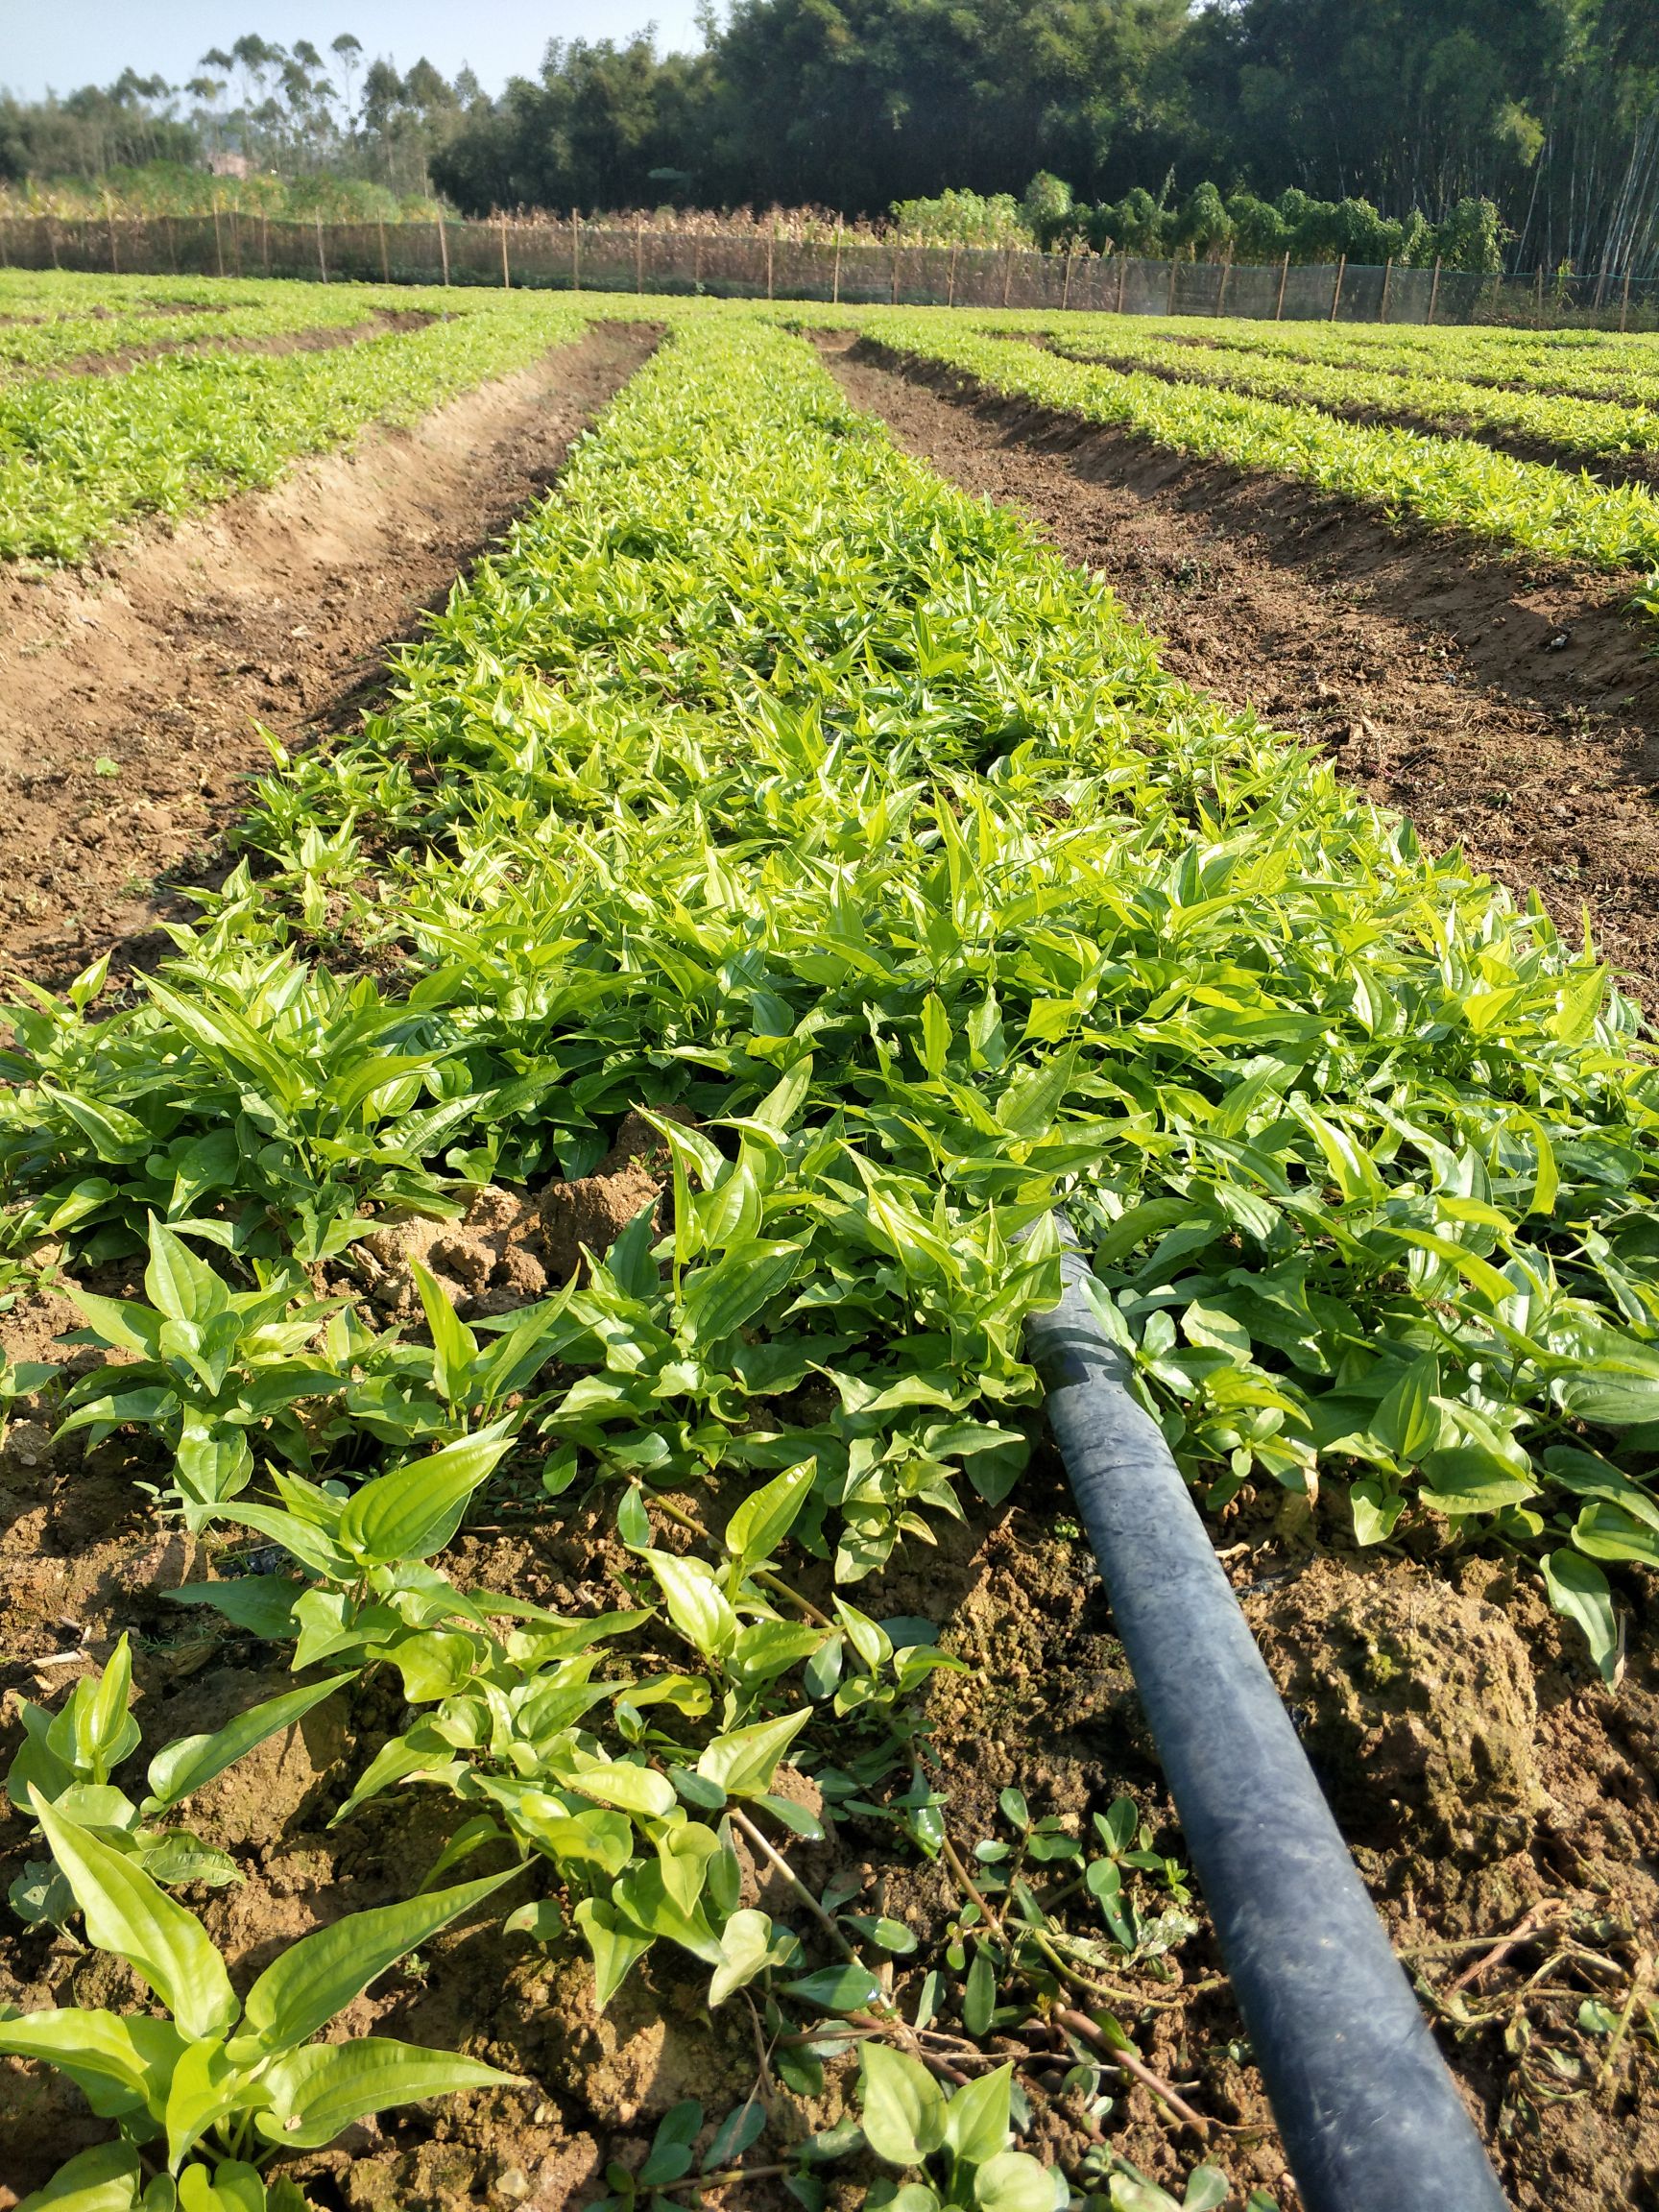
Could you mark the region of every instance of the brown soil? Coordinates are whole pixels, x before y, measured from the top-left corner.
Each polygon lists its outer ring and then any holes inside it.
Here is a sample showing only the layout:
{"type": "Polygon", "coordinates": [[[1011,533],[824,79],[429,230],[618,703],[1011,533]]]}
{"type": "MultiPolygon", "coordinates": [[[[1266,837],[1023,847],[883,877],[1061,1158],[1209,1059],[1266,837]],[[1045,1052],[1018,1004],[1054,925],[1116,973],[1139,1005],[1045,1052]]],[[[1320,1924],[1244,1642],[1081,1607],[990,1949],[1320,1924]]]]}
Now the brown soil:
{"type": "Polygon", "coordinates": [[[1526,571],[1466,539],[1410,531],[1286,481],[1172,454],[1121,433],[967,389],[960,380],[859,343],[848,353],[829,339],[825,354],[852,398],[886,421],[902,446],[968,489],[1026,512],[1062,552],[1109,581],[1129,613],[1158,635],[1165,665],[1194,686],[1318,744],[1339,760],[1345,779],[1379,803],[1408,814],[1430,846],[1462,845],[1471,861],[1521,894],[1536,885],[1562,931],[1575,938],[1586,906],[1603,950],[1651,1009],[1659,999],[1659,668],[1652,627],[1623,612],[1629,586],[1608,578],[1526,571]]]}
{"type": "Polygon", "coordinates": [[[220,337],[208,330],[201,336],[83,355],[38,370],[20,365],[14,373],[28,383],[118,373],[147,361],[180,352],[196,353],[211,349],[212,352],[279,356],[301,351],[326,350],[397,332],[421,330],[437,319],[433,312],[419,310],[378,311],[353,325],[285,332],[270,337],[220,337]]]}
{"type": "MultiPolygon", "coordinates": [[[[493,1185],[477,1191],[463,1221],[446,1223],[414,1216],[375,1230],[350,1248],[348,1270],[385,1318],[418,1320],[422,1310],[410,1262],[417,1260],[435,1277],[457,1310],[469,1318],[511,1311],[585,1271],[587,1253],[601,1255],[645,1207],[660,1200],[667,1179],[670,1152],[659,1133],[636,1112],[627,1114],[613,1144],[590,1175],[550,1185],[527,1197],[493,1185]]],[[[684,1118],[683,1109],[670,1109],[673,1118],[684,1118]]]]}
{"type": "Polygon", "coordinates": [[[533,369],[468,395],[412,430],[369,435],[352,451],[299,465],[274,492],[236,498],[165,536],[156,531],[112,559],[104,573],[0,580],[0,917],[11,963],[53,983],[114,944],[118,967],[154,950],[156,925],[185,907],[157,878],[171,869],[195,881],[211,873],[214,838],[245,806],[249,777],[270,766],[261,726],[290,747],[364,698],[377,681],[388,647],[417,629],[422,610],[441,604],[456,575],[554,475],[572,438],[636,368],[653,341],[644,330],[610,323],[533,369]]]}

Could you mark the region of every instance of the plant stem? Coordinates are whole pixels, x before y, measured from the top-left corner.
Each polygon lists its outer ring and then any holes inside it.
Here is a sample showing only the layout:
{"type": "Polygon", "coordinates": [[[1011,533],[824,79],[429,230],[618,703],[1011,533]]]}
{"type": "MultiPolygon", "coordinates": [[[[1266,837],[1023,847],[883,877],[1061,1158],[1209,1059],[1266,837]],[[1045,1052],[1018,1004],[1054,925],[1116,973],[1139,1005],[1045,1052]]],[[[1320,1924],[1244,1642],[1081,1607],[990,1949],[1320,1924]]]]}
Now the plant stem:
{"type": "Polygon", "coordinates": [[[733,1805],[729,1810],[729,1815],[734,1825],[761,1853],[786,1883],[792,1892],[819,1922],[843,1957],[851,1963],[863,1964],[857,1953],[850,1943],[832,1916],[829,1913],[755,1823],[733,1805]]]}
{"type": "Polygon", "coordinates": [[[1209,2141],[1213,2124],[1196,2112],[1170,2084],[1144,2063],[1133,2050],[1116,2042],[1088,2015],[1071,2008],[1057,2008],[1052,2017],[1060,2025],[1106,2053],[1108,2063],[1135,2079],[1196,2132],[1204,2143],[1209,2141]]]}

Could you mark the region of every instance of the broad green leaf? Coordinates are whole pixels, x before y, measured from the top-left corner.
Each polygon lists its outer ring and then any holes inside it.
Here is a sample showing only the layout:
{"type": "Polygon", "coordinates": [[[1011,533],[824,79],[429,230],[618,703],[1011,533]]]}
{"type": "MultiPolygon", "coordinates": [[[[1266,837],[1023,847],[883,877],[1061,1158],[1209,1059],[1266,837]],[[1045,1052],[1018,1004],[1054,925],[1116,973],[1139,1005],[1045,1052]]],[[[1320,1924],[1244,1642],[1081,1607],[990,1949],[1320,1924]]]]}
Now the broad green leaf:
{"type": "Polygon", "coordinates": [[[1438,1443],[1443,1423],[1435,1400],[1441,1388],[1439,1362],[1431,1355],[1411,1362],[1382,1399],[1369,1424],[1371,1432],[1393,1456],[1408,1464],[1418,1461],[1438,1443]]]}
{"type": "Polygon", "coordinates": [[[130,1859],[57,1814],[36,1791],[32,1793],[33,1809],[83,1912],[89,1940],[99,1948],[124,1958],[168,2008],[182,2033],[190,2040],[225,2034],[237,2018],[238,2007],[222,1959],[196,1918],[171,1899],[130,1859]]]}
{"type": "Polygon", "coordinates": [[[1645,1519],[1638,1519],[1611,1503],[1598,1501],[1583,1507],[1572,1530],[1575,1550],[1597,1559],[1637,1563],[1651,1569],[1659,1569],[1659,1532],[1645,1519]]]}
{"type": "Polygon", "coordinates": [[[278,1641],[293,1636],[293,1603],[306,1586],[299,1580],[276,1575],[246,1575],[214,1582],[185,1584],[158,1594],[171,1603],[210,1605],[234,1624],[264,1640],[278,1641]]]}
{"type": "Polygon", "coordinates": [[[804,1105],[810,1090],[814,1064],[812,1055],[805,1055],[796,1061],[773,1089],[751,1112],[748,1118],[780,1136],[784,1135],[804,1105]]]}
{"type": "Polygon", "coordinates": [[[1013,2071],[1011,2062],[966,2083],[951,2094],[946,2115],[944,2144],[956,2157],[973,2166],[981,2166],[1008,2147],[1013,2071]]]}
{"type": "Polygon", "coordinates": [[[793,1713],[727,1733],[713,1740],[699,1756],[696,1770],[700,1776],[718,1785],[730,1796],[755,1796],[768,1790],[781,1758],[810,1717],[810,1708],[803,1708],[793,1713]]]}
{"type": "Polygon", "coordinates": [[[1009,2151],[993,2157],[974,2174],[975,2202],[979,2212],[1054,2212],[1056,2195],[1050,2171],[1029,2153],[1009,2151]]]}
{"type": "Polygon", "coordinates": [[[325,2146],[353,2122],[374,2112],[475,2088],[513,2085],[520,2079],[459,2055],[376,2037],[363,2037],[338,2045],[313,2045],[278,2058],[262,2078],[273,2098],[273,2108],[256,2116],[260,2134],[290,2152],[325,2146]]]}
{"type": "Polygon", "coordinates": [[[170,1320],[202,1327],[229,1309],[229,1291],[221,1277],[195,1254],[183,1238],[152,1214],[149,1224],[149,1261],[144,1279],[146,1291],[153,1305],[170,1320]]]}
{"type": "Polygon", "coordinates": [[[1356,1540],[1362,1548],[1390,1538],[1405,1508],[1406,1499],[1373,1479],[1367,1478],[1351,1484],[1349,1499],[1356,1540]]]}
{"type": "Polygon", "coordinates": [[[223,2160],[214,2167],[210,2181],[205,2168],[196,2164],[188,2165],[180,2176],[178,2212],[302,2212],[303,2200],[298,2204],[283,2201],[284,2193],[291,2190],[297,2199],[300,2195],[295,2185],[277,2176],[269,2190],[256,2168],[241,2160],[223,2160]]]}
{"type": "Polygon", "coordinates": [[[866,2138],[877,2155],[898,2168],[917,2166],[945,2143],[948,2100],[933,2075],[917,2060],[878,2040],[868,2040],[860,2045],[860,2119],[866,2138]]]}
{"type": "Polygon", "coordinates": [[[654,1937],[641,1933],[600,1899],[585,1898],[575,1907],[573,1918],[583,1933],[594,1960],[597,2007],[603,2011],[634,1965],[650,1948],[654,1937]]]}
{"type": "Polygon", "coordinates": [[[927,1073],[936,1080],[945,1074],[950,1034],[950,1024],[943,1003],[936,993],[930,991],[924,1000],[921,1017],[922,1040],[922,1059],[927,1073]]]}
{"type": "Polygon", "coordinates": [[[876,1976],[860,1963],[849,1962],[791,1980],[783,1985],[787,1992],[817,2011],[848,2013],[860,2010],[881,1997],[881,1986],[876,1976]]]}
{"type": "Polygon", "coordinates": [[[352,1564],[350,1556],[323,1530],[289,1511],[237,1501],[217,1506],[214,1517],[252,1529],[287,1550],[296,1560],[325,1579],[349,1579],[352,1564]]]}
{"type": "Polygon", "coordinates": [[[113,2117],[144,2108],[158,2120],[164,2105],[167,2080],[184,2045],[171,2023],[143,2018],[124,2018],[103,2008],[46,2008],[0,2023],[0,2053],[48,2063],[75,2080],[99,2117],[113,2117]]]}
{"type": "Polygon", "coordinates": [[[1552,1607],[1581,1629],[1596,1666],[1605,1681],[1612,1682],[1618,1671],[1620,1640],[1618,1622],[1607,1578],[1594,1562],[1572,1551],[1558,1550],[1542,1555],[1540,1563],[1552,1607]]]}
{"type": "Polygon", "coordinates": [[[771,1556],[795,1521],[811,1490],[816,1471],[816,1460],[808,1459],[775,1478],[745,1500],[729,1521],[725,1533],[726,1547],[739,1564],[739,1574],[746,1574],[751,1566],[771,1556]]]}
{"type": "Polygon", "coordinates": [[[222,2039],[214,2038],[190,2043],[180,2055],[170,2082],[164,2117],[169,2172],[177,2173],[184,2158],[210,2128],[216,2125],[236,2104],[246,2084],[242,2072],[228,2061],[222,2039]]]}
{"type": "Polygon", "coordinates": [[[801,1242],[754,1240],[730,1248],[714,1265],[693,1271],[683,1279],[678,1326],[680,1340],[690,1348],[709,1348],[730,1337],[788,1286],[805,1262],[805,1247],[801,1242]]]}
{"type": "Polygon", "coordinates": [[[270,1737],[291,1726],[355,1675],[349,1671],[290,1692],[250,1708],[214,1732],[174,1741],[152,1760],[147,1774],[152,1806],[157,1809],[180,1803],[270,1737]]]}
{"type": "Polygon", "coordinates": [[[126,2143],[100,2145],[70,2159],[44,2187],[22,2200],[15,2212],[134,2212],[143,2177],[137,2151],[126,2143]]]}
{"type": "Polygon", "coordinates": [[[705,1657],[717,1658],[729,1649],[737,1632],[737,1618],[710,1570],[700,1561],[651,1549],[643,1556],[662,1593],[669,1617],[682,1635],[705,1657]]]}
{"type": "Polygon", "coordinates": [[[352,1497],[340,1521],[340,1539],[353,1556],[366,1563],[387,1563],[429,1557],[452,1540],[468,1500],[514,1447],[515,1439],[506,1422],[488,1427],[401,1469],[365,1483],[352,1497]]]}
{"type": "Polygon", "coordinates": [[[232,2049],[241,2063],[251,2063],[255,2047],[259,2054],[291,2051],[316,2033],[391,1965],[466,1911],[486,1900],[517,1873],[517,1866],[501,1874],[345,1917],[296,1941],[254,1982],[245,2002],[243,2032],[232,2049]]]}
{"type": "Polygon", "coordinates": [[[419,1292],[433,1345],[435,1379],[440,1395],[450,1405],[462,1402],[478,1351],[477,1338],[460,1320],[444,1288],[419,1260],[411,1256],[409,1267],[419,1292]]]}
{"type": "Polygon", "coordinates": [[[667,1777],[651,1768],[623,1759],[572,1765],[565,1771],[570,1787],[599,1803],[615,1806],[641,1818],[663,1818],[676,1803],[674,1789],[667,1777]]]}
{"type": "Polygon", "coordinates": [[[718,1934],[723,1959],[711,1976],[708,1997],[710,2008],[718,2008],[729,1996],[754,1979],[768,1964],[773,1936],[773,1925],[766,1913],[746,1908],[732,1914],[718,1934]]]}
{"type": "Polygon", "coordinates": [[[1055,1057],[1033,1073],[1020,1077],[1004,1093],[994,1110],[1000,1126],[1016,1139],[1032,1140],[1044,1135],[1053,1122],[1073,1079],[1075,1062],[1072,1054],[1067,1053],[1055,1057]]]}

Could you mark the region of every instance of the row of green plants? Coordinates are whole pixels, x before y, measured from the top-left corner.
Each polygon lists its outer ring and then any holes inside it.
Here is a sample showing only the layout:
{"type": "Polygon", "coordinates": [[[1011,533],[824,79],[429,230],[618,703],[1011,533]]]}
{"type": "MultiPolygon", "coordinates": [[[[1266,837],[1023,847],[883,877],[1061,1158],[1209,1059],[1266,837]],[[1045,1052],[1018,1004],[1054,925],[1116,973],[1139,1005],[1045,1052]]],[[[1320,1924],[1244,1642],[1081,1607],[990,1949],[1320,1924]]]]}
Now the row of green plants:
{"type": "Polygon", "coordinates": [[[1085,332],[1054,327],[1046,343],[1064,358],[1131,370],[1149,368],[1176,381],[1337,413],[1392,416],[1459,437],[1518,438],[1559,450],[1563,456],[1590,455],[1601,459],[1648,458],[1659,448],[1659,413],[1647,406],[1481,386],[1443,370],[1400,363],[1332,362],[1223,349],[1171,346],[1166,326],[1119,324],[1085,332]]]}
{"type": "MultiPolygon", "coordinates": [[[[371,423],[408,423],[470,387],[526,367],[551,348],[578,337],[587,321],[579,309],[526,295],[397,293],[397,307],[424,309],[439,318],[421,330],[365,337],[348,346],[276,355],[236,354],[197,346],[135,364],[117,376],[41,377],[0,389],[0,560],[79,561],[145,516],[175,518],[236,493],[269,485],[294,458],[342,445],[371,423]]],[[[376,294],[367,287],[342,310],[355,323],[376,294]]],[[[316,324],[332,320],[337,306],[319,287],[316,324]]]]}
{"type": "Polygon", "coordinates": [[[232,341],[276,339],[302,332],[348,328],[380,314],[408,312],[408,294],[378,285],[301,286],[264,281],[229,282],[221,290],[204,281],[165,282],[85,277],[46,290],[8,283],[0,272],[0,378],[12,385],[73,362],[95,363],[135,349],[203,350],[232,341]]]}
{"type": "MultiPolygon", "coordinates": [[[[1607,400],[1649,410],[1659,396],[1659,355],[1647,339],[1590,331],[1541,333],[1512,329],[1305,323],[1292,325],[1186,317],[1134,319],[1136,331],[1159,330],[1173,346],[1204,353],[1355,367],[1373,373],[1450,376],[1463,383],[1559,397],[1607,400]]],[[[1112,328],[1099,318],[1056,318],[1027,311],[977,318],[986,327],[1052,330],[1082,329],[1104,337],[1112,328]]]]}
{"type": "MultiPolygon", "coordinates": [[[[958,1837],[927,1742],[927,1688],[954,1666],[937,1624],[865,1605],[894,1555],[1013,1491],[1038,1406],[1022,1328],[1056,1292],[1059,1204],[1093,1252],[1098,1308],[1183,1465],[1214,1507],[1254,1485],[1374,1544],[1509,1550],[1614,1671],[1620,1568],[1654,1562],[1659,1508],[1645,1479],[1659,1411],[1652,1133],[1659,1097],[1631,1008],[1549,923],[1355,800],[1303,750],[1177,685],[1104,589],[902,456],[846,404],[802,342],[758,317],[690,315],[574,454],[558,496],[525,519],[400,661],[393,704],[327,756],[279,761],[244,830],[247,856],[134,1002],[102,1008],[103,973],[12,1009],[0,1137],[12,1251],[66,1243],[71,1269],[142,1260],[143,1296],[76,1298],[106,1364],[67,1384],[18,1375],[200,1531],[237,1531],[278,1562],[176,1593],[277,1640],[316,1684],[388,1670],[409,1709],[341,1808],[411,1787],[449,1792],[461,1825],[423,1893],[485,1848],[526,1869],[501,1906],[527,1939],[586,1945],[603,2000],[646,1960],[689,1961],[709,2005],[749,2004],[780,2077],[810,2094],[826,2061],[866,2045],[863,2140],[889,2163],[926,2171],[900,2200],[1046,2212],[1064,2187],[1011,2143],[1029,2078],[985,2089],[988,2035],[1056,2053],[1098,2127],[1136,2053],[1121,1983],[1190,1933],[1180,1874],[1122,1800],[1080,1835],[1005,1791],[1000,1836],[958,1837]],[[592,1171],[630,1110],[658,1132],[668,1187],[577,1280],[503,1311],[466,1313],[438,1273],[412,1262],[420,1327],[376,1319],[361,1240],[391,1217],[459,1217],[485,1184],[526,1192],[592,1171]],[[616,1602],[581,1618],[452,1581],[440,1561],[475,1500],[499,1518],[608,1516],[616,1602]],[[818,1824],[780,1780],[805,1769],[830,1811],[945,1868],[959,1905],[938,1951],[842,1888],[802,1893],[788,1855],[818,1824]],[[740,1904],[738,1841],[795,1887],[787,1916],[740,1904]],[[907,2065],[906,2135],[878,2115],[888,2045],[907,2065]]],[[[210,2003],[181,2029],[219,2109],[172,2159],[180,2203],[289,2142],[315,2059],[210,2003]]],[[[125,1884],[200,1858],[172,1816],[220,1754],[198,1744],[99,1811],[125,1884]]],[[[18,1783],[49,1844],[22,1902],[60,1912],[94,1832],[46,1769],[18,1783]]],[[[685,2116],[613,2190],[627,2203],[691,2172],[685,2116]]],[[[1156,2204],[1103,2153],[1070,2177],[1086,2200],[1156,2204]]],[[[143,2162],[157,2094],[128,2077],[118,2118],[143,2162]]],[[[782,2160],[809,2206],[824,2143],[782,2160]]]]}
{"type": "Polygon", "coordinates": [[[1648,579],[1637,597],[1644,607],[1659,613],[1659,499],[1639,484],[1600,484],[1587,476],[1512,457],[1473,440],[1344,421],[1308,406],[1064,358],[1057,352],[917,311],[876,309],[858,319],[868,337],[904,356],[965,376],[990,392],[1035,402],[1097,423],[1118,425],[1169,449],[1291,475],[1330,493],[1436,527],[1450,528],[1532,554],[1610,570],[1639,570],[1648,579]]]}

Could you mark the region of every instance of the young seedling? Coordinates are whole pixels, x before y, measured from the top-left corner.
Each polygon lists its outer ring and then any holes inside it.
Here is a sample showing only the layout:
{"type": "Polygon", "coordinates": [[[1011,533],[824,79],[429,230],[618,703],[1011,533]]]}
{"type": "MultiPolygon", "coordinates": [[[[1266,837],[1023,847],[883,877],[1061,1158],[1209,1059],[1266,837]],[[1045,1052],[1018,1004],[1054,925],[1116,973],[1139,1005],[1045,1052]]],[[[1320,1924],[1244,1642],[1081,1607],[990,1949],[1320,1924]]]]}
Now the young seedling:
{"type": "MultiPolygon", "coordinates": [[[[233,1858],[167,1819],[187,1798],[261,1743],[295,1724],[354,1676],[341,1672],[252,1706],[216,1731],[179,1740],[157,1752],[148,1767],[149,1792],[137,1803],[110,1782],[110,1774],[139,1747],[140,1729],[131,1711],[132,1664],[129,1638],[124,1632],[103,1672],[83,1677],[56,1714],[26,1699],[19,1712],[26,1738],[7,1775],[6,1790],[17,1811],[30,1815],[36,1791],[59,1813],[83,1824],[111,1847],[132,1857],[153,1880],[170,1887],[192,1882],[217,1887],[243,1880],[233,1858]]],[[[75,1903],[68,1881],[50,1862],[31,1861],[11,1887],[10,1902],[22,1920],[64,1926],[75,1903]]]]}
{"type": "Polygon", "coordinates": [[[164,2006],[167,2018],[65,2007],[0,2017],[0,2053],[51,2064],[78,2083],[97,2116],[116,2122],[120,2141],[61,2171],[43,2201],[58,2202],[96,2179],[102,2212],[296,2212],[297,2191],[267,2192],[261,2172],[280,2152],[319,2148],[364,2114],[465,2089],[510,2082],[516,2078],[462,2056],[373,2036],[322,2044],[314,2038],[389,1966],[512,1879],[510,1872],[342,1919],[293,1943],[238,2002],[223,1960],[197,1919],[154,1882],[131,1853],[117,1850],[31,1788],[30,1802],[95,1946],[123,1960],[164,2006]]]}

